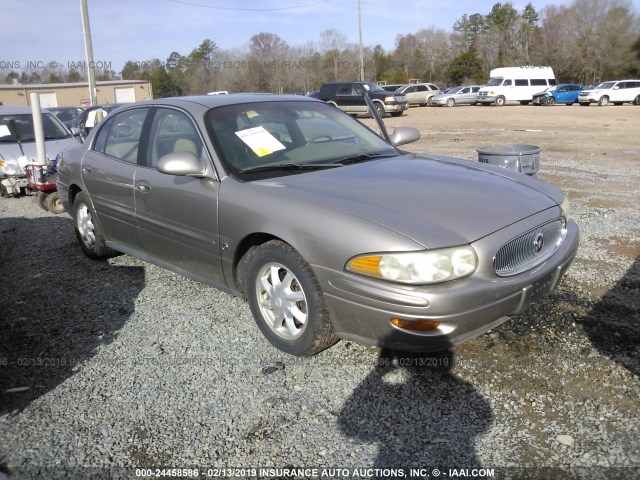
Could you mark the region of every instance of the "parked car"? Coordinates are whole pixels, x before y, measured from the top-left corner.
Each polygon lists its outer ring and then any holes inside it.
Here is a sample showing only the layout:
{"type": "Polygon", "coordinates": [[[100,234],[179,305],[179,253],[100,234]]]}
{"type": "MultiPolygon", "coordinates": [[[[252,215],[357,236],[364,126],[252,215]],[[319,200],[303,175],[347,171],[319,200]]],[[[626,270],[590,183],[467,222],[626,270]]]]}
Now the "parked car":
{"type": "Polygon", "coordinates": [[[481,86],[479,85],[470,85],[468,86],[462,86],[450,88],[443,92],[433,97],[431,101],[431,106],[443,106],[452,107],[456,105],[477,105],[477,94],[481,86]]]}
{"type": "Polygon", "coordinates": [[[66,125],[70,128],[78,128],[83,138],[87,136],[93,127],[100,121],[100,117],[104,118],[112,111],[125,104],[113,103],[115,104],[109,104],[97,105],[86,108],[77,116],[66,125]]]}
{"type": "Polygon", "coordinates": [[[624,80],[620,81],[609,81],[601,83],[593,89],[582,90],[577,98],[581,106],[588,106],[592,103],[596,103],[600,106],[605,106],[612,102],[615,105],[621,105],[624,103],[632,103],[636,105],[640,105],[640,80],[624,80]]]}
{"type": "Polygon", "coordinates": [[[556,103],[562,103],[570,106],[577,102],[578,96],[581,90],[588,88],[586,86],[578,84],[559,84],[548,88],[541,92],[534,94],[531,103],[534,105],[553,105],[556,103]]]}
{"type": "Polygon", "coordinates": [[[51,113],[70,129],[72,126],[70,122],[81,113],[85,109],[81,107],[50,107],[46,109],[51,113]]]}
{"type": "Polygon", "coordinates": [[[389,113],[393,116],[401,116],[408,107],[407,97],[403,94],[396,92],[389,92],[385,90],[376,83],[370,82],[331,82],[323,84],[316,98],[331,104],[344,111],[350,114],[355,115],[363,113],[369,113],[369,109],[364,98],[364,93],[367,92],[372,100],[380,116],[389,113]]]}
{"type": "Polygon", "coordinates": [[[433,97],[434,97],[440,93],[440,89],[435,85],[431,83],[418,83],[405,86],[398,90],[398,93],[406,95],[409,103],[411,105],[429,106],[433,97]]]}
{"type": "MultiPolygon", "coordinates": [[[[29,161],[35,161],[37,157],[32,111],[30,107],[20,107],[0,106],[0,195],[15,195],[26,192],[27,184],[25,172],[19,161],[20,157],[25,157],[29,161]]],[[[42,109],[42,119],[45,141],[45,153],[50,159],[54,159],[63,149],[80,144],[58,119],[47,110],[42,109]]]]}
{"type": "Polygon", "coordinates": [[[550,185],[511,170],[467,160],[402,152],[396,147],[417,140],[421,134],[412,127],[397,127],[386,141],[363,124],[324,102],[302,96],[288,95],[240,94],[154,100],[126,106],[97,126],[83,145],[65,152],[59,166],[58,189],[64,205],[72,217],[80,247],[89,258],[101,259],[121,251],[248,299],[256,323],[271,344],[293,355],[311,355],[343,338],[399,350],[438,350],[447,348],[491,329],[552,290],[572,261],[578,246],[578,228],[570,216],[565,195],[550,185]]]}
{"type": "Polygon", "coordinates": [[[394,92],[401,88],[406,86],[406,84],[387,84],[383,85],[380,85],[383,89],[390,92],[394,92]]]}

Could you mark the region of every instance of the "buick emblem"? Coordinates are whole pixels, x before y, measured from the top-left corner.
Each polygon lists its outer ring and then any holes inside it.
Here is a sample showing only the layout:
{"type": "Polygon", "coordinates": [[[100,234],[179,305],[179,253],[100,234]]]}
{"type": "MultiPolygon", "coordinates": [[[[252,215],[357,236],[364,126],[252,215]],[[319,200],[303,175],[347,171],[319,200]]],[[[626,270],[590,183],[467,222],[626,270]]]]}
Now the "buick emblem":
{"type": "Polygon", "coordinates": [[[541,231],[535,236],[534,243],[534,249],[536,254],[540,253],[544,245],[544,237],[541,231]]]}

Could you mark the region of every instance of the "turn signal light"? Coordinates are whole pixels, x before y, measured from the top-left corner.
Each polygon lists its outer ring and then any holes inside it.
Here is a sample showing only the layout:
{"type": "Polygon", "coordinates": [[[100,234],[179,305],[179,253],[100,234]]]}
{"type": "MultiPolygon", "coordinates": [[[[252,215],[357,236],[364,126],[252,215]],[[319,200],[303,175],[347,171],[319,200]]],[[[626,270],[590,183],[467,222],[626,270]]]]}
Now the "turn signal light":
{"type": "Polygon", "coordinates": [[[402,329],[419,331],[430,330],[440,327],[440,322],[425,321],[419,320],[404,320],[396,318],[392,318],[391,323],[395,326],[402,329]]]}

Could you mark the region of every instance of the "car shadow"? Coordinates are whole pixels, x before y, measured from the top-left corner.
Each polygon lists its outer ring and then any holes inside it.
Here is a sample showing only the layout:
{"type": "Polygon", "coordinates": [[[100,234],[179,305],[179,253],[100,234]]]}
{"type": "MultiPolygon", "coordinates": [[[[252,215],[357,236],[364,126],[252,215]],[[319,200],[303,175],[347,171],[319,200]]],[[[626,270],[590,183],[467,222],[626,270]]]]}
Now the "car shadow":
{"type": "Polygon", "coordinates": [[[640,376],[640,257],[638,257],[624,275],[589,311],[581,323],[593,346],[602,354],[624,367],[636,376],[640,376]]]}
{"type": "Polygon", "coordinates": [[[0,414],[21,410],[34,400],[55,388],[75,373],[80,364],[93,357],[98,347],[113,340],[134,311],[134,302],[144,285],[144,268],[113,266],[105,261],[93,261],[85,257],[75,239],[72,221],[68,216],[32,218],[0,218],[0,414]]]}
{"type": "Polygon", "coordinates": [[[475,452],[475,438],[488,430],[493,425],[493,413],[487,400],[477,392],[472,384],[455,376],[451,371],[455,358],[451,349],[441,352],[419,353],[406,353],[382,349],[375,366],[366,379],[357,386],[346,402],[338,417],[339,425],[343,433],[362,442],[379,444],[379,452],[372,468],[380,469],[395,468],[412,469],[427,469],[418,475],[413,472],[412,478],[423,477],[427,478],[434,468],[478,468],[482,465],[475,452]]]}

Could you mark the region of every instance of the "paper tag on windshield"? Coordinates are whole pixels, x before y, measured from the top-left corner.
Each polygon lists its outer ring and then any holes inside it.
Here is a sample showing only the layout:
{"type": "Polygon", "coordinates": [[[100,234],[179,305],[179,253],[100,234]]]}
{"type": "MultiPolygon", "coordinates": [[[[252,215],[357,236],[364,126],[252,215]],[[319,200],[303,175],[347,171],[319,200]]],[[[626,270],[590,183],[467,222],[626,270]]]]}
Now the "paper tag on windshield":
{"type": "Polygon", "coordinates": [[[9,136],[11,135],[11,133],[7,125],[0,125],[0,137],[9,136]]]}
{"type": "Polygon", "coordinates": [[[286,147],[281,143],[271,134],[261,126],[239,131],[234,133],[259,157],[265,156],[277,151],[286,149],[286,147]]]}

